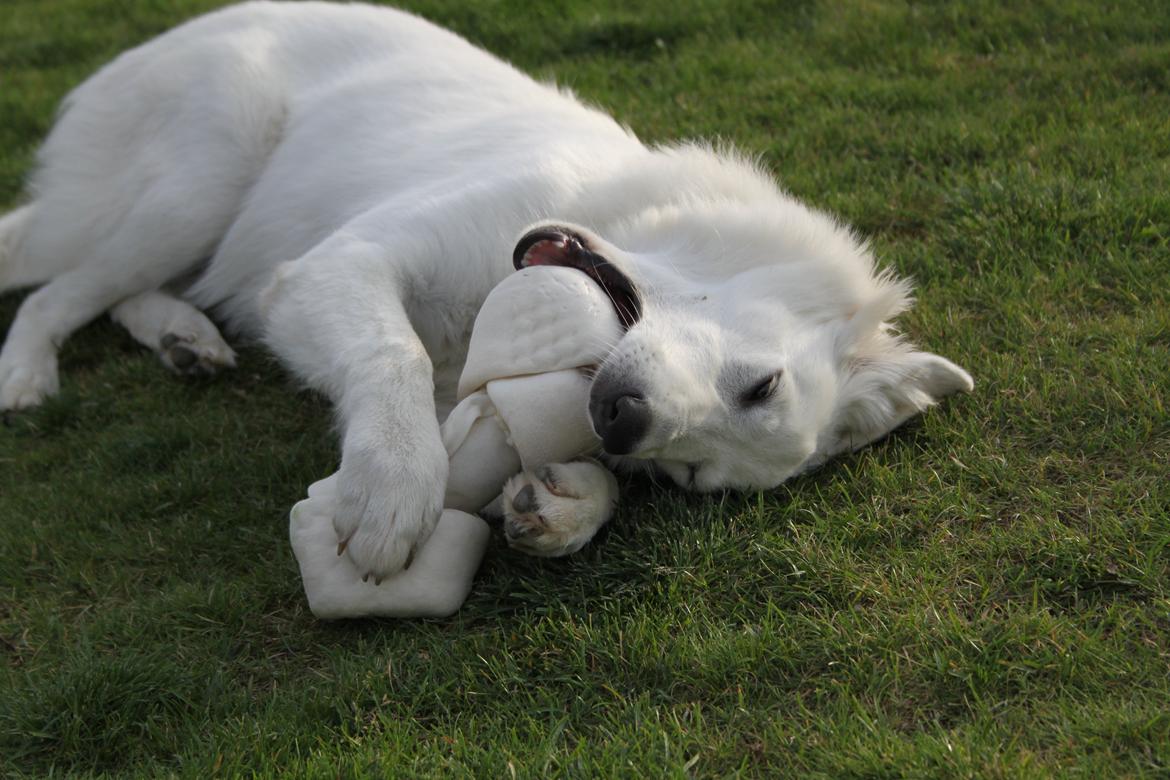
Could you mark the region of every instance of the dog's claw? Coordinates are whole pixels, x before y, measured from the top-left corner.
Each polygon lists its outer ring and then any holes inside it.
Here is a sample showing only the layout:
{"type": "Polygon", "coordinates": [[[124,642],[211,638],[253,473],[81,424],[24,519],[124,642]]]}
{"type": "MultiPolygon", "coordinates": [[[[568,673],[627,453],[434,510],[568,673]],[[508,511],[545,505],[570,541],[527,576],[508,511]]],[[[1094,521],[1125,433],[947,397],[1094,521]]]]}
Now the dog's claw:
{"type": "Polygon", "coordinates": [[[375,577],[374,582],[375,586],[380,586],[382,582],[383,581],[381,577],[375,577]]]}
{"type": "Polygon", "coordinates": [[[340,542],[337,547],[337,557],[343,555],[348,545],[349,540],[347,539],[340,542]]]}

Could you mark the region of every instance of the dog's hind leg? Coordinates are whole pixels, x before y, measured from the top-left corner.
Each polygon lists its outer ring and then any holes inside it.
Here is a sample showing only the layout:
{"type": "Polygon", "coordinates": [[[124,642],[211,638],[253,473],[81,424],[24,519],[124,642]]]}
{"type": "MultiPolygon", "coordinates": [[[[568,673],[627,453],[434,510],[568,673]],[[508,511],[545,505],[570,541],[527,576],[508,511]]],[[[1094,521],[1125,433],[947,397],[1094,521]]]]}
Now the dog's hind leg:
{"type": "Polygon", "coordinates": [[[9,330],[0,357],[0,410],[33,407],[58,390],[57,350],[74,331],[125,299],[159,287],[189,270],[209,253],[229,222],[234,205],[201,213],[191,208],[191,197],[175,186],[166,191],[145,192],[116,229],[89,246],[83,261],[24,299],[9,330]]]}
{"type": "Polygon", "coordinates": [[[160,290],[151,290],[133,296],[116,305],[110,312],[112,319],[125,327],[134,339],[155,352],[166,366],[177,374],[198,375],[212,374],[222,368],[235,367],[235,353],[224,340],[215,325],[201,312],[189,303],[160,290]]]}
{"type": "Polygon", "coordinates": [[[38,274],[35,270],[25,267],[23,254],[20,250],[28,224],[33,214],[33,206],[29,204],[14,210],[0,218],[0,293],[13,289],[47,281],[51,274],[45,275],[38,274]]]}
{"type": "Polygon", "coordinates": [[[37,281],[53,280],[24,299],[0,352],[0,410],[34,406],[57,389],[56,351],[72,332],[125,299],[159,288],[197,268],[201,260],[212,257],[281,138],[287,115],[282,64],[261,24],[245,24],[237,30],[230,19],[219,28],[215,24],[186,27],[126,53],[96,73],[65,99],[55,127],[43,145],[28,190],[33,196],[31,216],[18,217],[19,256],[7,263],[18,281],[33,272],[37,281]]]}

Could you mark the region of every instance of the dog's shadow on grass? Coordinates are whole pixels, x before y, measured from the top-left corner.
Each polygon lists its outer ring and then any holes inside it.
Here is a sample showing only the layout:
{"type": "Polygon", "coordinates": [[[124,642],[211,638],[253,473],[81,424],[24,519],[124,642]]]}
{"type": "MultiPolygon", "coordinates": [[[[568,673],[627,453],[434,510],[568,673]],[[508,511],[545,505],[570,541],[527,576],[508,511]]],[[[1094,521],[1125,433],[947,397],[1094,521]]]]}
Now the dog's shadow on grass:
{"type": "Polygon", "coordinates": [[[787,510],[790,506],[820,504],[843,491],[861,496],[866,491],[864,473],[870,460],[880,462],[895,457],[898,450],[923,448],[926,433],[917,418],[864,450],[840,456],[814,471],[799,476],[771,490],[745,493],[726,491],[704,494],[684,492],[662,475],[640,474],[620,476],[622,499],[615,517],[582,551],[562,559],[538,559],[509,549],[497,527],[471,594],[459,617],[464,620],[530,619],[544,613],[586,613],[604,603],[620,600],[630,609],[651,608],[665,597],[661,578],[705,567],[718,568],[720,558],[748,546],[762,532],[790,534],[789,524],[811,524],[809,514],[787,510]]]}

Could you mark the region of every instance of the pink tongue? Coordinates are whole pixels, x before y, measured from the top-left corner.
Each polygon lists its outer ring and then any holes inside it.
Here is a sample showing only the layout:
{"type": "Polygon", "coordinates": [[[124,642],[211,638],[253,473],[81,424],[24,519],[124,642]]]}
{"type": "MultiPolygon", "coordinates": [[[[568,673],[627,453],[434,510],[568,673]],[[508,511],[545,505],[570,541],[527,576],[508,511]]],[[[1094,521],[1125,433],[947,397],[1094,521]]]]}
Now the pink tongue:
{"type": "Polygon", "coordinates": [[[541,265],[567,265],[566,258],[567,243],[563,241],[545,240],[535,244],[526,251],[524,257],[524,265],[530,266],[541,265]]]}

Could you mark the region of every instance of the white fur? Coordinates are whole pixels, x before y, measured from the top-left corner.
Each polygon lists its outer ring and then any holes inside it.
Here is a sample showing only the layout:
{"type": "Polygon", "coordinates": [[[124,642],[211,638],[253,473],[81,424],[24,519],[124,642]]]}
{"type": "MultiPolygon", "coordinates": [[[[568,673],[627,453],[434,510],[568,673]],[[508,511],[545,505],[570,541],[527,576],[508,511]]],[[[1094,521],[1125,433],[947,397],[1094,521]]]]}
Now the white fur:
{"type": "Polygon", "coordinates": [[[196,307],[213,310],[234,333],[263,339],[292,371],[335,402],[343,435],[335,528],[359,570],[380,575],[396,572],[436,526],[448,467],[435,416],[449,408],[474,314],[487,293],[510,269],[510,249],[525,227],[541,221],[573,222],[639,285],[645,314],[618,344],[598,378],[637,381],[654,411],[655,424],[634,457],[654,459],[680,483],[696,487],[769,486],[842,450],[868,442],[949,392],[971,387],[970,376],[944,359],[912,351],[881,324],[906,305],[906,285],[876,273],[869,251],[833,220],[788,198],[765,173],[742,159],[694,145],[651,150],[607,116],[531,79],[459,38],[403,12],[360,5],[255,2],[201,17],[117,58],[70,94],[40,155],[28,205],[0,220],[0,288],[52,280],[24,301],[0,355],[0,408],[30,407],[57,390],[56,349],[80,325],[134,296],[149,293],[210,263],[181,295],[196,307]],[[782,369],[782,381],[770,403],[746,408],[736,400],[758,374],[782,369]]]}

